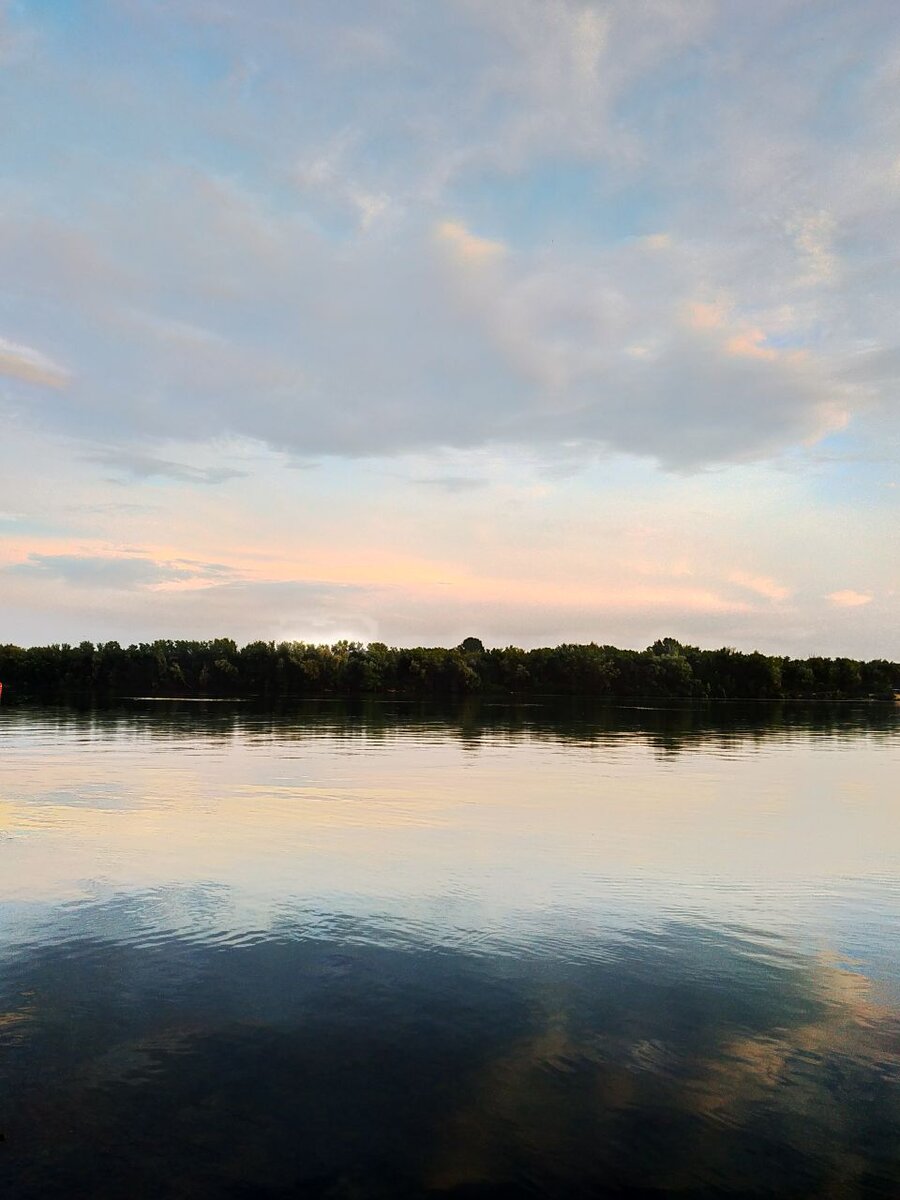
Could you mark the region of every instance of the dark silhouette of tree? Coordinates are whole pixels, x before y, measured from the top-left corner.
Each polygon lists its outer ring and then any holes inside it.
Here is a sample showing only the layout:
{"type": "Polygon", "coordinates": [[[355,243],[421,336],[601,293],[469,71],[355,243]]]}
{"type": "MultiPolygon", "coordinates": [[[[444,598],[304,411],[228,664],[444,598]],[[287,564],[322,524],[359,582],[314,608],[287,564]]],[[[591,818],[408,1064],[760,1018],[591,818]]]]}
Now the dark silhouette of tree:
{"type": "Polygon", "coordinates": [[[860,661],[817,657],[803,660],[724,648],[704,650],[665,636],[642,652],[593,643],[524,650],[513,646],[486,649],[479,638],[467,637],[457,648],[394,648],[382,643],[337,642],[330,645],[289,642],[255,641],[241,647],[227,637],[208,641],[162,640],[122,647],[116,642],[23,648],[12,645],[0,646],[0,672],[5,698],[74,694],[255,696],[260,697],[393,695],[427,697],[562,695],[617,700],[639,697],[710,699],[727,698],[766,699],[815,698],[820,699],[891,698],[900,685],[900,666],[885,660],[860,661]]]}

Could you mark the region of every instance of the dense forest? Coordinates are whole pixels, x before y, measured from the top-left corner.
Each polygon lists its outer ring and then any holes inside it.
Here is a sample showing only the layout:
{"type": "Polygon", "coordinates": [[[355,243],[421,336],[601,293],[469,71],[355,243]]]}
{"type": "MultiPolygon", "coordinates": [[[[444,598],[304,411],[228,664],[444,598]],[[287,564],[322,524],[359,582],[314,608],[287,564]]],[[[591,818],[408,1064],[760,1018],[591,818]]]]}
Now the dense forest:
{"type": "Polygon", "coordinates": [[[891,698],[900,685],[900,665],[882,660],[862,662],[844,658],[793,658],[741,652],[729,648],[702,650],[665,637],[641,652],[592,643],[526,650],[513,647],[487,649],[473,636],[454,648],[391,648],[384,644],[341,641],[331,645],[256,641],[239,648],[232,639],[159,641],[122,647],[116,642],[24,648],[0,645],[0,678],[9,699],[83,693],[117,695],[283,697],[386,695],[430,697],[478,693],[501,696],[572,695],[615,699],[645,697],[674,698],[821,699],[891,698]]]}

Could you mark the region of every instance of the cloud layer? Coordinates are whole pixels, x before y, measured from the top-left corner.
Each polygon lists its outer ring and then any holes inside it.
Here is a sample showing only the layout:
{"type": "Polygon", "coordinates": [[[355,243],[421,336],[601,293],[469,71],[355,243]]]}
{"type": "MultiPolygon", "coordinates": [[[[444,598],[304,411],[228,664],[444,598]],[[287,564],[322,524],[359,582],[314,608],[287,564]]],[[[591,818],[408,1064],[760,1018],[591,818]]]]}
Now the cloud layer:
{"type": "Polygon", "coordinates": [[[491,3],[298,5],[288,0],[102,0],[89,7],[22,2],[0,7],[0,409],[7,467],[0,481],[0,564],[23,638],[68,627],[203,632],[343,633],[436,642],[474,631],[529,642],[588,636],[640,644],[664,633],[808,650],[822,644],[873,654],[898,623],[895,546],[900,195],[900,25],[893,0],[721,4],[711,0],[495,0],[491,3]]]}
{"type": "Polygon", "coordinates": [[[34,10],[31,51],[6,82],[26,112],[6,133],[11,161],[24,163],[29,137],[41,139],[33,160],[4,190],[0,262],[18,300],[1,318],[0,371],[24,384],[5,397],[59,428],[108,439],[251,437],[296,454],[360,455],[485,445],[627,451],[681,470],[765,457],[822,437],[894,396],[883,369],[897,342],[888,314],[896,285],[890,262],[900,190],[894,65],[899,39],[891,5],[771,6],[738,14],[712,4],[457,3],[401,12],[388,4],[341,15],[271,2],[250,14],[239,4],[108,4],[68,41],[34,10]],[[64,155],[58,191],[39,165],[57,149],[48,122],[64,104],[83,126],[79,156],[64,155]],[[90,35],[116,48],[118,65],[87,73],[90,35]]]}

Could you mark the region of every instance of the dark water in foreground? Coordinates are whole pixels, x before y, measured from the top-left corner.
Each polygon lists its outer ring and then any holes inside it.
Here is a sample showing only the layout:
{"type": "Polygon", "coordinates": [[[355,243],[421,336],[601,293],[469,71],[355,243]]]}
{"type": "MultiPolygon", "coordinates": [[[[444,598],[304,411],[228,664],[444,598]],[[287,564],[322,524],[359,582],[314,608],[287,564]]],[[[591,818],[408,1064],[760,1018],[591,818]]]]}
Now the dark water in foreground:
{"type": "Polygon", "coordinates": [[[318,1197],[900,1197],[900,713],[888,706],[636,708],[590,711],[484,707],[447,715],[406,706],[309,705],[272,714],[246,706],[132,703],[104,713],[0,708],[0,1196],[19,1198],[318,1197]]]}

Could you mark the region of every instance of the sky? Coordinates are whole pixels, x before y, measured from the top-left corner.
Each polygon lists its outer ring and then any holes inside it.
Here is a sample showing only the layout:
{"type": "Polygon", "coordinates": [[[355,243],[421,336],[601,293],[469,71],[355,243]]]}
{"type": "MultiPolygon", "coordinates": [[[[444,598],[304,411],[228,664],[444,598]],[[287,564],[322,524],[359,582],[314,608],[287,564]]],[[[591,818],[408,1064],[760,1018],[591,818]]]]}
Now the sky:
{"type": "Polygon", "coordinates": [[[590,641],[641,648],[659,637],[778,653],[900,658],[898,499],[900,322],[900,10],[895,0],[427,0],[0,0],[0,642],[141,641],[164,637],[452,644],[471,634],[494,646],[590,641]]]}

